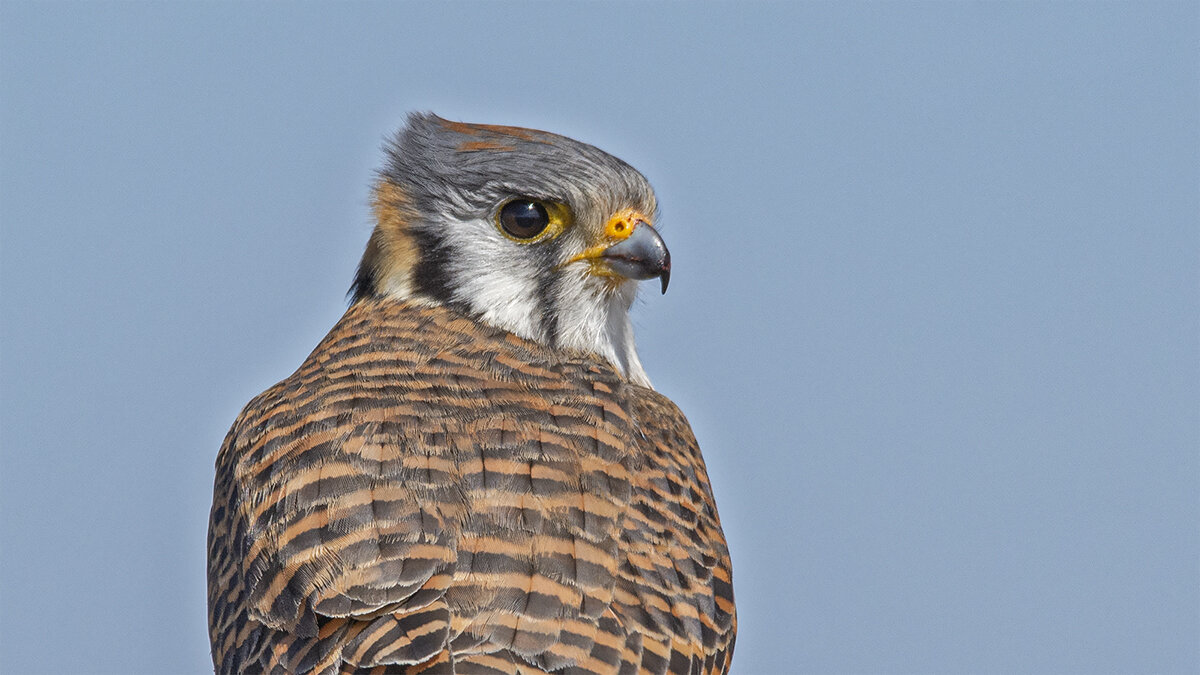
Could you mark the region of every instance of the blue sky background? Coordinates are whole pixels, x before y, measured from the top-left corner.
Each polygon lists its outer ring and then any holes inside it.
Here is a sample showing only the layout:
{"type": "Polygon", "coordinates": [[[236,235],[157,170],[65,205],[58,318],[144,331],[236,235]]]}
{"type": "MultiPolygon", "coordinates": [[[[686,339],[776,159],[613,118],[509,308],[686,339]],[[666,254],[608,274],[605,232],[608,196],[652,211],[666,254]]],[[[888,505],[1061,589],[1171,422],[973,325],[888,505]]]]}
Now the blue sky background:
{"type": "Polygon", "coordinates": [[[410,110],[432,110],[450,119],[541,127],[596,144],[641,168],[657,188],[675,271],[666,297],[648,289],[635,312],[642,357],[654,382],[689,414],[707,459],[733,555],[740,621],[735,673],[1183,673],[1200,671],[1200,26],[1196,3],[444,4],[5,3],[0,8],[0,667],[6,673],[201,673],[211,669],[205,630],[204,547],[214,456],[232,419],[251,396],[290,373],[345,309],[344,295],[371,227],[367,193],[384,139],[410,110]]]}

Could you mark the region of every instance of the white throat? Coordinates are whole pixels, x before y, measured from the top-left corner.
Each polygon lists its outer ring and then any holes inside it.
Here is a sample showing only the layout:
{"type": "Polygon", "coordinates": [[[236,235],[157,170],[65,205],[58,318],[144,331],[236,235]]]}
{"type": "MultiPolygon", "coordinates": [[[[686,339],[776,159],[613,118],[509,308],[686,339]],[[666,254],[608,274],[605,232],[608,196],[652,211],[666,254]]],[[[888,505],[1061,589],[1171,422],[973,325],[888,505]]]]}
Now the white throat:
{"type": "Polygon", "coordinates": [[[597,295],[594,288],[606,282],[589,276],[584,284],[571,284],[568,288],[578,290],[577,297],[570,297],[571,291],[561,292],[558,304],[557,343],[561,346],[594,353],[606,359],[632,382],[648,388],[652,386],[637,354],[632,323],[629,316],[629,309],[636,295],[636,282],[625,282],[615,291],[597,295]]]}
{"type": "MultiPolygon", "coordinates": [[[[605,281],[589,275],[575,282],[559,284],[551,300],[551,306],[543,309],[554,314],[554,329],[540,317],[541,303],[535,295],[505,294],[497,291],[505,284],[498,278],[489,279],[482,275],[474,278],[462,288],[463,298],[486,323],[543,344],[595,354],[607,361],[631,382],[648,388],[652,386],[637,353],[629,309],[636,294],[636,282],[626,282],[614,292],[604,287],[605,281]]],[[[532,288],[534,283],[523,284],[524,289],[532,288]]],[[[510,286],[510,292],[521,290],[510,286]]],[[[510,276],[506,283],[514,283],[510,276]]]]}

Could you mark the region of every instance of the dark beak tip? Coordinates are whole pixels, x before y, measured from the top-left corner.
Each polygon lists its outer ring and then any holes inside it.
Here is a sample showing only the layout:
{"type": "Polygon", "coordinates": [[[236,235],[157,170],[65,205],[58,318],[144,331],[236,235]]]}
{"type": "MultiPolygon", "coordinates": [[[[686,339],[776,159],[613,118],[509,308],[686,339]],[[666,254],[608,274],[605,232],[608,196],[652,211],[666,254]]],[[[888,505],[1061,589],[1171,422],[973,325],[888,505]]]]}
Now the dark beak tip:
{"type": "Polygon", "coordinates": [[[671,256],[664,244],[662,252],[663,256],[662,261],[662,267],[660,275],[661,285],[661,294],[665,295],[669,283],[671,272],[671,256]]]}

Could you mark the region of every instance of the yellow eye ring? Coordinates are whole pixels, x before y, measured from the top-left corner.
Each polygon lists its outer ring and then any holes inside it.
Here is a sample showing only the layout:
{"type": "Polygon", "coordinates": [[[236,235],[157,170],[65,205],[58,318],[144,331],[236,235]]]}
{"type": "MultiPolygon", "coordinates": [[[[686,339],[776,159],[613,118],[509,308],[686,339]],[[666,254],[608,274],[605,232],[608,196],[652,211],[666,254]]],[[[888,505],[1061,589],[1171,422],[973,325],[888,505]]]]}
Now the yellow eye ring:
{"type": "Polygon", "coordinates": [[[494,217],[497,228],[505,237],[518,243],[527,244],[535,243],[554,238],[560,234],[570,225],[572,218],[571,210],[564,204],[560,203],[521,197],[509,201],[501,205],[497,210],[494,217]]]}

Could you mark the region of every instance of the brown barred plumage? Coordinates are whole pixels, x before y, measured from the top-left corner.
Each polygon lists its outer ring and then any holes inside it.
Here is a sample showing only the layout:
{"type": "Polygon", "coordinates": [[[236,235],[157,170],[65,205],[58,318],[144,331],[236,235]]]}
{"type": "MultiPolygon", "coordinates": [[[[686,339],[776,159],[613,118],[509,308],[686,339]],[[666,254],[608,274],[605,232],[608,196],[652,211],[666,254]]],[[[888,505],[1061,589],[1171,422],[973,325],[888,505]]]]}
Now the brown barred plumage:
{"type": "Polygon", "coordinates": [[[252,400],[235,422],[219,454],[209,541],[209,617],[214,659],[219,673],[724,673],[729,667],[736,627],[729,558],[700,451],[683,414],[664,396],[624,379],[608,362],[586,353],[548,348],[442,307],[380,298],[358,299],[295,374],[252,400]]]}

